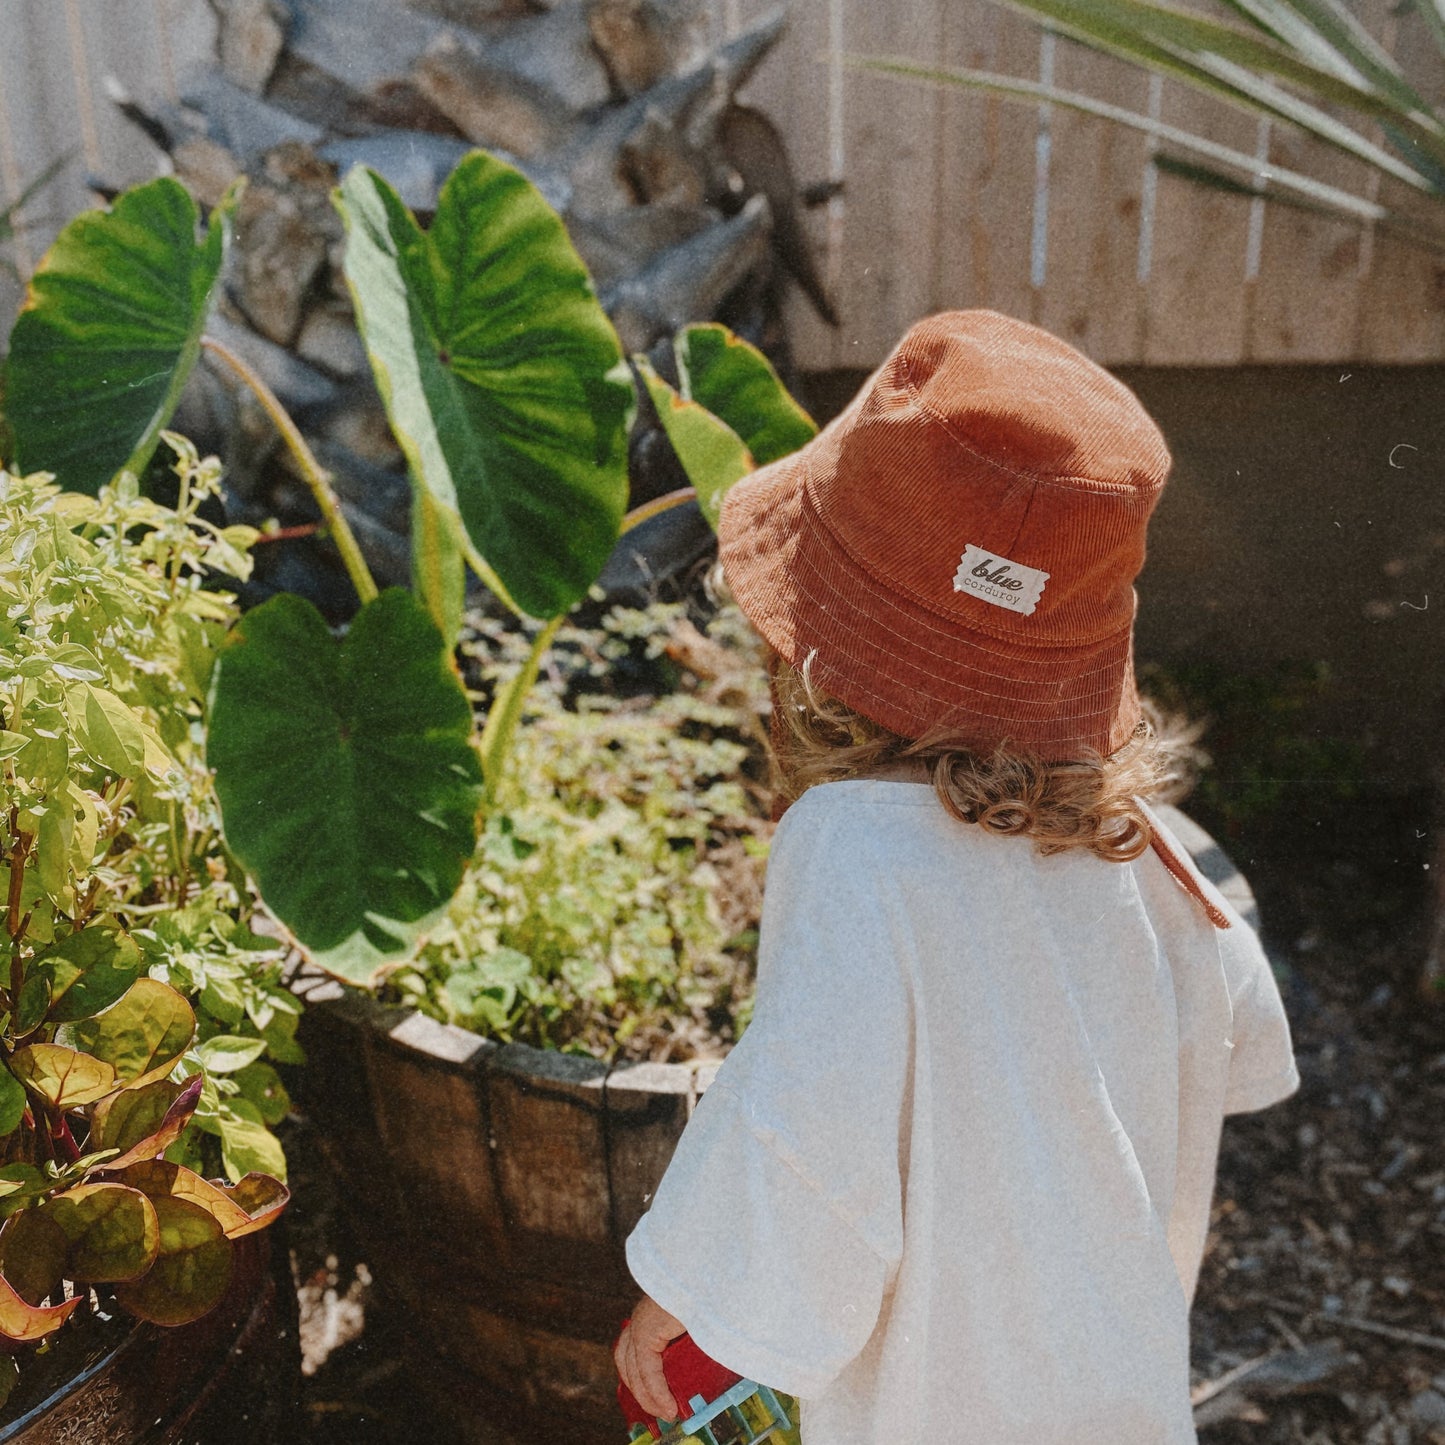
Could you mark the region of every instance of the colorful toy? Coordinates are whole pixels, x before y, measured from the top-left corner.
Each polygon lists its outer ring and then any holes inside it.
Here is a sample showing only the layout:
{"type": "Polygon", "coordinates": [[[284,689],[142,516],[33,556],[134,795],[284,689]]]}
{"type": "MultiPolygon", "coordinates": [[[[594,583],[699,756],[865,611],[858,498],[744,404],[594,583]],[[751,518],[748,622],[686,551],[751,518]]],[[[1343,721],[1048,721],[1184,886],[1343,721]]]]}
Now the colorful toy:
{"type": "Polygon", "coordinates": [[[702,1352],[686,1333],[669,1345],[662,1355],[664,1373],[675,1400],[687,1403],[681,1419],[672,1423],[648,1415],[625,1384],[619,1382],[618,1397],[633,1442],[655,1442],[659,1445],[759,1445],[766,1441],[774,1445],[797,1445],[796,1406],[791,1410],[775,1392],[726,1369],[702,1352]]]}

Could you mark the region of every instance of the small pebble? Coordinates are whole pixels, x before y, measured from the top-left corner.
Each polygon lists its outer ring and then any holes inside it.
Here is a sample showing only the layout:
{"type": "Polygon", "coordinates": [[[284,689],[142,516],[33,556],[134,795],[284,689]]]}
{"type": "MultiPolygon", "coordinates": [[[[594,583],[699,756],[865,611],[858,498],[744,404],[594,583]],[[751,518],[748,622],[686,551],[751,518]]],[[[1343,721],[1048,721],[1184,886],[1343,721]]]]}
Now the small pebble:
{"type": "Polygon", "coordinates": [[[1410,1402],[1410,1414],[1415,1421],[1428,1427],[1438,1427],[1445,1426],[1445,1395],[1433,1389],[1427,1389],[1415,1395],[1410,1402]]]}

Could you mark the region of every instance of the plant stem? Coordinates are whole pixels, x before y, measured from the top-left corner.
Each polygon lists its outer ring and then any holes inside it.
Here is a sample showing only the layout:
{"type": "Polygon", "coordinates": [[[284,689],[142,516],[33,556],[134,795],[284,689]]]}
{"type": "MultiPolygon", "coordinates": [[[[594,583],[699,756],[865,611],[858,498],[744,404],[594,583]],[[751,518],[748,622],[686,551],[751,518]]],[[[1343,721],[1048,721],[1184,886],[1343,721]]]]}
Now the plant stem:
{"type": "Polygon", "coordinates": [[[378,595],[378,590],[343,512],[327,473],[278,399],[257,372],[223,343],[210,336],[202,336],[202,346],[223,363],[252,391],[286,443],[315,499],[360,600],[364,606],[378,595]]]}
{"type": "Polygon", "coordinates": [[[497,800],[501,778],[527,695],[536,680],[544,655],[565,618],[565,613],[548,621],[535,638],[529,655],[519,672],[496,693],[479,741],[487,803],[492,806],[497,800]]]}
{"type": "Polygon", "coordinates": [[[10,998],[12,1007],[17,1007],[24,979],[22,955],[22,943],[29,921],[29,914],[22,914],[25,867],[33,836],[20,830],[18,806],[12,804],[9,817],[11,848],[9,864],[9,886],[7,904],[7,929],[12,943],[10,973],[10,998]]]}

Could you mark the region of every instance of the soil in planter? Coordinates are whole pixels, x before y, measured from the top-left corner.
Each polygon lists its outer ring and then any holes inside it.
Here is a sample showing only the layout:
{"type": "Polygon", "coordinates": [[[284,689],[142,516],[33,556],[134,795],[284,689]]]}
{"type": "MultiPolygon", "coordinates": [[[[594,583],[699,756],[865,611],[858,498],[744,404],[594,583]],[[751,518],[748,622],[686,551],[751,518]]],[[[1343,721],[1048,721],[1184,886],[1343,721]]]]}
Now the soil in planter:
{"type": "Polygon", "coordinates": [[[117,1349],[135,1328],[135,1321],[117,1310],[106,1312],[94,1310],[86,1315],[76,1314],[43,1348],[23,1349],[18,1354],[20,1378],[0,1413],[0,1432],[117,1349]]]}

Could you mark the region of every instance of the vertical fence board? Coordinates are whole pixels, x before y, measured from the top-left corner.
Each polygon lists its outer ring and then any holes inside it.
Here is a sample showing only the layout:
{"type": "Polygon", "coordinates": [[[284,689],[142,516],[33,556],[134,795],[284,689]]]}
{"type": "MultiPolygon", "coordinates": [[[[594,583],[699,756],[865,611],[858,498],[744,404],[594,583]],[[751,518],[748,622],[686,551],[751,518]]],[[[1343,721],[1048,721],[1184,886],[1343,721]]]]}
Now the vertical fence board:
{"type": "MultiPolygon", "coordinates": [[[[940,163],[936,200],[939,233],[932,300],[935,307],[988,307],[1029,319],[1034,308],[1029,266],[1037,108],[961,90],[944,96],[940,116],[940,163]]],[[[1032,76],[1036,74],[1039,51],[1038,29],[994,5],[947,5],[940,54],[944,66],[1032,76]]]]}
{"type": "MultiPolygon", "coordinates": [[[[1103,120],[1056,108],[1051,119],[1052,140],[1047,265],[1039,322],[1102,363],[1131,361],[1137,353],[1142,312],[1137,260],[1141,204],[1148,145],[1146,137],[1103,120]]],[[[1138,69],[1072,44],[1060,43],[1056,60],[1054,80],[1061,89],[1077,92],[1141,113],[1147,109],[1148,79],[1138,69]]]]}
{"type": "MultiPolygon", "coordinates": [[[[886,354],[907,326],[931,309],[931,284],[936,244],[950,217],[937,203],[938,129],[939,96],[931,87],[850,69],[846,78],[844,146],[849,174],[866,178],[866,183],[845,193],[842,250],[836,287],[847,318],[841,365],[867,367],[886,354]]],[[[941,10],[924,4],[892,11],[873,0],[849,0],[842,39],[845,54],[935,55],[941,42],[941,10]]]]}
{"type": "MultiPolygon", "coordinates": [[[[1155,364],[1236,364],[1243,358],[1247,323],[1247,290],[1245,279],[1249,205],[1239,197],[1209,191],[1189,181],[1163,172],[1158,174],[1150,274],[1144,285],[1144,326],[1140,360],[1155,364]]],[[[1171,124],[1203,133],[1236,149],[1253,152],[1258,128],[1255,119],[1178,84],[1165,82],[1161,118],[1171,124]]]]}
{"type": "MultiPolygon", "coordinates": [[[[1337,222],[1284,205],[1266,205],[1264,215],[1259,274],[1254,283],[1246,358],[1253,361],[1324,361],[1352,354],[1359,329],[1362,288],[1361,259],[1366,237],[1361,226],[1337,222]]],[[[1365,192],[1367,168],[1322,142],[1275,127],[1269,144],[1272,162],[1361,195],[1365,192]]]]}
{"type": "Polygon", "coordinates": [[[53,0],[0,0],[0,104],[4,107],[16,175],[22,191],[62,157],[69,158],[63,169],[33,199],[22,217],[26,230],[14,256],[23,274],[37,260],[67,217],[93,203],[85,181],[85,161],[70,64],[68,40],[61,6],[53,0]]]}
{"type": "MultiPolygon", "coordinates": [[[[1379,233],[1374,240],[1373,266],[1362,288],[1358,353],[1361,360],[1395,362],[1440,361],[1445,355],[1445,256],[1379,233]]],[[[1438,110],[1445,102],[1445,62],[1417,14],[1410,12],[1393,20],[1384,38],[1409,79],[1438,110]]],[[[1401,183],[1388,180],[1381,186],[1379,198],[1383,203],[1421,221],[1433,220],[1438,229],[1445,212],[1445,202],[1423,198],[1401,183]]]]}
{"type": "Polygon", "coordinates": [[[155,13],[155,22],[161,45],[156,76],[150,88],[150,93],[169,96],[173,84],[177,93],[183,94],[188,77],[213,62],[218,25],[215,13],[206,0],[148,0],[155,13]]]}
{"type": "Polygon", "coordinates": [[[108,183],[126,187],[151,178],[157,173],[157,150],[137,129],[116,117],[107,91],[107,82],[113,80],[131,94],[143,99],[164,93],[164,78],[160,64],[161,44],[157,30],[155,9],[150,0],[110,0],[104,9],[82,2],[77,4],[89,66],[86,91],[96,119],[100,142],[99,174],[108,183]]]}
{"type": "MultiPolygon", "coordinates": [[[[801,186],[834,179],[833,136],[830,121],[830,88],[833,82],[829,58],[831,0],[809,0],[791,6],[786,33],[739,98],[767,113],[787,139],[795,175],[801,186]]],[[[835,359],[836,333],[819,318],[805,298],[794,288],[787,310],[788,328],[795,354],[807,368],[826,369],[842,364],[835,359]]],[[[805,220],[825,282],[836,291],[838,263],[837,222],[845,202],[840,199],[813,211],[805,220]]],[[[737,6],[742,25],[773,8],[766,0],[744,0],[737,6]]],[[[849,297],[835,296],[847,330],[857,315],[849,297]]]]}

